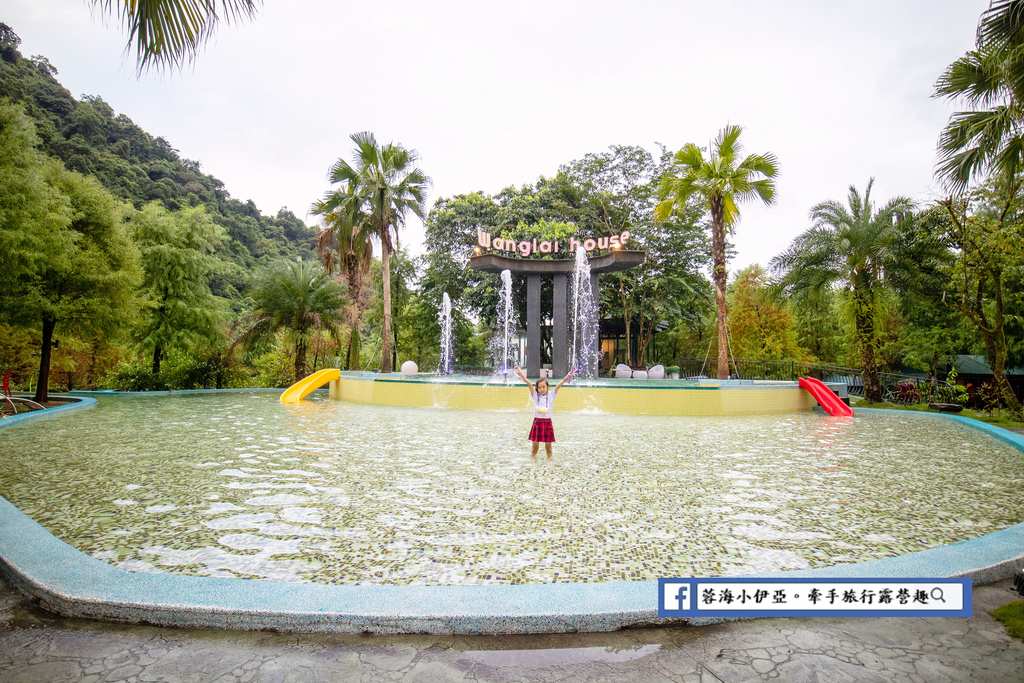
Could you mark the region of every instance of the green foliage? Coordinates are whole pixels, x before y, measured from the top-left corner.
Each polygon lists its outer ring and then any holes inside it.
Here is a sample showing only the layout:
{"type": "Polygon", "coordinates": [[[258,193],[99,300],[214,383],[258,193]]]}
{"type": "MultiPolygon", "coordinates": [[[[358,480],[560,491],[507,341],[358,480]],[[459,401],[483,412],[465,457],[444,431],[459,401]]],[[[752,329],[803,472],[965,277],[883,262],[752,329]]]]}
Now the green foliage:
{"type": "Polygon", "coordinates": [[[36,401],[47,401],[52,337],[59,323],[67,331],[91,334],[111,333],[130,320],[137,308],[135,290],[141,275],[138,252],[122,220],[124,208],[96,180],[65,170],[56,160],[48,160],[41,169],[43,178],[53,194],[65,198],[61,206],[41,218],[48,229],[43,232],[38,224],[22,224],[21,229],[38,237],[34,241],[43,256],[31,270],[10,281],[2,303],[5,317],[22,326],[41,326],[41,355],[36,401]]]}
{"type": "Polygon", "coordinates": [[[737,272],[729,290],[730,332],[733,353],[739,358],[805,361],[805,357],[798,345],[789,306],[775,297],[773,284],[762,267],[756,264],[737,272]]]}
{"type": "Polygon", "coordinates": [[[833,289],[825,289],[815,294],[808,293],[789,299],[790,307],[793,317],[793,324],[798,346],[808,354],[810,361],[827,364],[850,365],[850,346],[844,324],[844,306],[842,296],[833,289]]]}
{"type": "Polygon", "coordinates": [[[269,388],[286,388],[292,384],[294,375],[294,369],[293,362],[283,350],[276,350],[262,355],[256,359],[254,364],[256,373],[251,381],[251,386],[269,388]]]}
{"type": "MultiPolygon", "coordinates": [[[[512,229],[504,228],[500,234],[501,238],[517,241],[537,239],[538,240],[558,241],[563,245],[568,246],[570,237],[579,234],[579,227],[573,223],[554,221],[542,217],[537,222],[531,225],[521,221],[512,229]]],[[[543,257],[548,259],[558,257],[566,258],[565,254],[551,255],[543,257]]]]}
{"type": "Polygon", "coordinates": [[[1021,108],[1024,101],[1024,17],[1019,2],[1003,0],[991,4],[979,23],[977,49],[970,51],[950,65],[937,81],[935,95],[962,102],[971,110],[954,112],[939,139],[940,163],[937,174],[958,194],[966,190],[972,178],[984,172],[1010,179],[1024,169],[1024,136],[1020,133],[1024,115],[1021,108]]]}
{"type": "Polygon", "coordinates": [[[189,348],[196,341],[215,340],[221,336],[222,304],[211,293],[208,282],[210,274],[216,272],[220,262],[211,253],[224,238],[224,230],[214,224],[201,206],[171,213],[153,201],[133,216],[134,235],[141,252],[144,275],[142,286],[147,301],[142,322],[135,330],[139,345],[153,355],[153,372],[159,373],[161,357],[170,350],[189,348]]]}
{"type": "Polygon", "coordinates": [[[159,373],[154,372],[151,365],[143,361],[130,361],[121,363],[111,370],[99,383],[100,388],[124,391],[154,391],[239,388],[253,384],[249,372],[240,366],[228,355],[224,354],[222,347],[208,346],[188,353],[177,352],[169,354],[159,373]]]}
{"type": "Polygon", "coordinates": [[[43,170],[45,157],[36,150],[38,142],[33,122],[18,105],[2,104],[0,108],[0,253],[4,253],[4,277],[0,282],[0,294],[10,295],[10,288],[21,277],[34,272],[44,263],[52,249],[51,235],[68,224],[71,210],[66,197],[47,183],[43,170]]]}
{"type": "Polygon", "coordinates": [[[949,371],[945,379],[945,385],[940,385],[937,389],[935,402],[948,403],[956,403],[962,405],[967,405],[969,398],[968,388],[957,383],[958,374],[955,368],[951,366],[949,371]]]}
{"type": "Polygon", "coordinates": [[[101,389],[112,389],[122,391],[161,391],[169,389],[158,373],[154,373],[150,364],[138,361],[132,361],[120,365],[115,368],[102,379],[99,385],[101,389]]]}
{"type": "Polygon", "coordinates": [[[37,370],[37,361],[33,354],[38,350],[38,336],[27,330],[0,323],[0,377],[8,370],[13,370],[10,381],[12,387],[27,387],[29,382],[33,375],[33,370],[37,370]]]}
{"type": "Polygon", "coordinates": [[[283,262],[265,270],[260,274],[252,293],[254,304],[253,312],[239,321],[240,332],[236,343],[242,343],[244,347],[251,347],[283,333],[283,343],[294,352],[295,380],[307,376],[306,356],[314,335],[325,331],[341,346],[341,309],[345,306],[344,288],[332,280],[318,263],[298,261],[283,262]]]}
{"type": "Polygon", "coordinates": [[[883,291],[893,273],[900,269],[898,242],[901,235],[899,224],[913,210],[911,199],[903,197],[893,198],[876,211],[870,197],[873,178],[863,195],[851,185],[847,205],[831,200],[817,204],[810,212],[815,226],[797,237],[789,248],[771,261],[771,267],[779,275],[781,290],[794,297],[814,297],[833,287],[841,287],[850,293],[847,303],[851,308],[860,366],[864,372],[866,400],[881,402],[881,389],[878,381],[879,363],[884,342],[882,316],[883,291]]]}
{"type": "Polygon", "coordinates": [[[1021,342],[1020,333],[1024,325],[1024,298],[1021,287],[1024,282],[1024,179],[1018,178],[991,181],[973,190],[966,200],[947,199],[939,202],[946,215],[944,221],[936,220],[929,226],[934,234],[953,254],[952,265],[945,270],[948,284],[943,290],[943,302],[960,313],[969,321],[983,341],[987,359],[1007,407],[1016,410],[1021,404],[1006,377],[1007,361],[1021,342]]]}

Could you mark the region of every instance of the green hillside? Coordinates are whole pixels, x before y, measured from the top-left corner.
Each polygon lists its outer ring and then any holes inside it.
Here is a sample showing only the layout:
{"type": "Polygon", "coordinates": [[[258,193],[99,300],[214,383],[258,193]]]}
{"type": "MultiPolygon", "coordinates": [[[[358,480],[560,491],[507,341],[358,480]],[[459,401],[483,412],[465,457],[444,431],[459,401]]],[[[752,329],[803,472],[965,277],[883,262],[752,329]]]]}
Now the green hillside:
{"type": "Polygon", "coordinates": [[[100,96],[83,95],[79,100],[60,84],[57,71],[44,56],[25,57],[17,50],[20,40],[10,28],[0,23],[0,102],[21,104],[35,123],[42,153],[61,160],[66,168],[95,178],[115,196],[139,208],[155,199],[171,211],[204,204],[216,223],[224,227],[229,238],[216,252],[226,267],[212,277],[211,286],[215,294],[236,301],[246,284],[247,275],[253,268],[283,258],[315,259],[316,230],[307,226],[290,211],[281,209],[275,216],[263,215],[253,202],[233,199],[221,180],[202,171],[199,162],[181,157],[168,140],[145,132],[124,113],[117,114],[100,96]]]}

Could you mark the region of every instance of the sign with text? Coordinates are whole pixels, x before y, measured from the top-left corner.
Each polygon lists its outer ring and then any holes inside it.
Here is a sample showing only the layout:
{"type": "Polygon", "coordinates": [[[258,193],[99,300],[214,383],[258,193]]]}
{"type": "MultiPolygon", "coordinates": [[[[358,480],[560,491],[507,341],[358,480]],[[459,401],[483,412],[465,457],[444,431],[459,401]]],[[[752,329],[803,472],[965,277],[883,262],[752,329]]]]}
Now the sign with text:
{"type": "Polygon", "coordinates": [[[968,617],[972,615],[972,580],[968,578],[939,579],[829,578],[682,578],[658,580],[658,617],[689,617],[846,616],[935,616],[968,617]]]}
{"type": "Polygon", "coordinates": [[[582,246],[585,251],[616,249],[625,248],[631,234],[626,230],[619,234],[595,238],[589,237],[582,240],[570,236],[568,243],[563,242],[533,239],[517,241],[513,239],[504,239],[500,237],[494,237],[489,233],[478,229],[478,246],[484,249],[517,253],[524,258],[538,254],[565,254],[567,259],[573,257],[578,247],[582,246]]]}

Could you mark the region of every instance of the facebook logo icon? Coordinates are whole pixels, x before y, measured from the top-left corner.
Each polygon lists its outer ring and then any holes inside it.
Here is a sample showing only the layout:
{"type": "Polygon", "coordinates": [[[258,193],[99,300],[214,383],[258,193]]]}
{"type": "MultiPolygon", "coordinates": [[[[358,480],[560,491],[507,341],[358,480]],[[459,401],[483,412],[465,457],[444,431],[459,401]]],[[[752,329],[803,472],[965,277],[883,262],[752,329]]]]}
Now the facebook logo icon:
{"type": "Polygon", "coordinates": [[[689,582],[678,582],[661,580],[661,594],[662,598],[659,611],[672,612],[688,611],[692,609],[691,598],[691,587],[689,582]]]}

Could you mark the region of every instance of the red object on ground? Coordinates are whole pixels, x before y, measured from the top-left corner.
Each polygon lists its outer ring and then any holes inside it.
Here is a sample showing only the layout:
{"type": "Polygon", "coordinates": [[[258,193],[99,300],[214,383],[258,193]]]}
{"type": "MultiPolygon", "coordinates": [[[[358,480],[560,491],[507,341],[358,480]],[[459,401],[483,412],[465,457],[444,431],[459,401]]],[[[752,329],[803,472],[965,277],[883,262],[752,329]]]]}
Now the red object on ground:
{"type": "Polygon", "coordinates": [[[13,370],[9,370],[4,373],[2,387],[4,396],[9,397],[11,396],[10,387],[10,377],[13,370]]]}
{"type": "Polygon", "coordinates": [[[839,399],[827,386],[815,378],[799,378],[799,386],[809,392],[826,412],[833,416],[854,416],[853,410],[839,399]]]}

